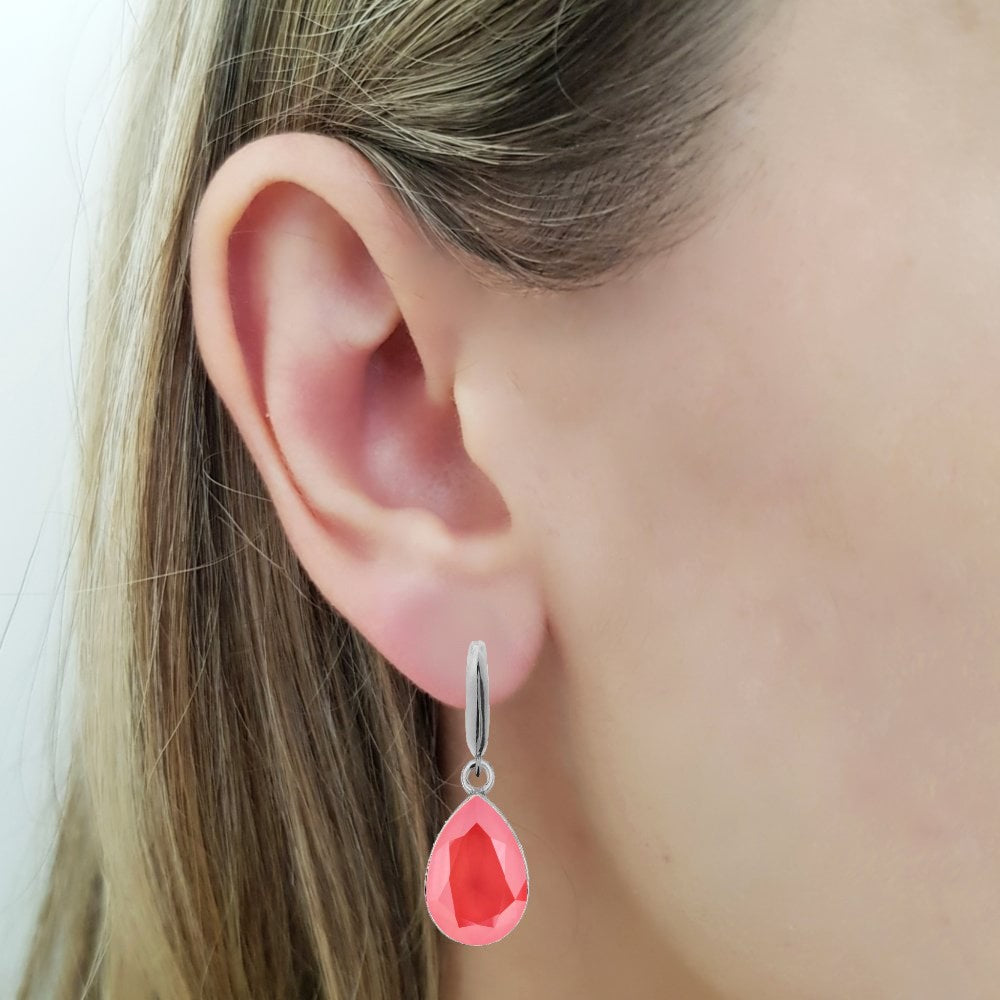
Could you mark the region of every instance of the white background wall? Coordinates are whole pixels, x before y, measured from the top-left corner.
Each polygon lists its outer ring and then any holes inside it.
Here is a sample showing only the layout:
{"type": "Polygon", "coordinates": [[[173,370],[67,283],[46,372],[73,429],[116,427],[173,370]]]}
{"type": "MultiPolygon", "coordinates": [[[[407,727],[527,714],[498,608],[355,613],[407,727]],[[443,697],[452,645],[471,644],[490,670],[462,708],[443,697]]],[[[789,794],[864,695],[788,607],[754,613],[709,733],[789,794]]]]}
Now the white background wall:
{"type": "Polygon", "coordinates": [[[0,551],[0,998],[13,997],[53,842],[55,801],[60,797],[66,725],[57,718],[49,730],[56,699],[56,669],[64,659],[63,577],[71,535],[70,496],[76,461],[73,378],[79,350],[87,250],[99,212],[108,155],[107,141],[120,107],[116,91],[141,0],[48,0],[44,3],[1,1],[4,31],[0,32],[0,90],[5,118],[0,129],[0,551]]]}

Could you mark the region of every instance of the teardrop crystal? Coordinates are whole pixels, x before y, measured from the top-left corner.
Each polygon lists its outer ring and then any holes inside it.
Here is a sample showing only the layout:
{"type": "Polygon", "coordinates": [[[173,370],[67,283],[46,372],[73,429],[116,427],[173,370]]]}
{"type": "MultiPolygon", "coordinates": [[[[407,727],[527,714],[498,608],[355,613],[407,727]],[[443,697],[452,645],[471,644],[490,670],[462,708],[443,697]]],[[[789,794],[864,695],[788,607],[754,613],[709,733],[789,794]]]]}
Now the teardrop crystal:
{"type": "Polygon", "coordinates": [[[507,935],[519,922],[526,906],[528,894],[528,874],[523,849],[506,819],[483,793],[475,793],[468,796],[455,810],[444,824],[432,847],[425,877],[425,895],[429,912],[437,927],[447,936],[463,944],[482,945],[493,943],[507,935]]]}

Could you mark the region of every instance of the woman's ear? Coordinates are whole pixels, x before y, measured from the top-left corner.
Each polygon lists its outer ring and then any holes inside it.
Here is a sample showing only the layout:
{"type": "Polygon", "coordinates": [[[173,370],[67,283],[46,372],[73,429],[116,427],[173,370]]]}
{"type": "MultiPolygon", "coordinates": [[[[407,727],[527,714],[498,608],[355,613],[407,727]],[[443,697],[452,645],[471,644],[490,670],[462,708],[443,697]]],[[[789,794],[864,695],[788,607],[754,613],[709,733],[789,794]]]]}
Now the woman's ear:
{"type": "Polygon", "coordinates": [[[197,343],[209,377],[247,444],[289,539],[308,574],[335,607],[420,688],[453,707],[463,706],[467,644],[475,638],[487,641],[493,695],[499,701],[520,686],[540,652],[546,621],[537,577],[498,488],[467,453],[453,385],[471,336],[463,322],[475,300],[476,284],[455,258],[440,250],[412,223],[366,159],[343,141],[311,134],[285,133],[252,141],[230,156],[210,181],[196,214],[191,252],[191,293],[197,343]]]}

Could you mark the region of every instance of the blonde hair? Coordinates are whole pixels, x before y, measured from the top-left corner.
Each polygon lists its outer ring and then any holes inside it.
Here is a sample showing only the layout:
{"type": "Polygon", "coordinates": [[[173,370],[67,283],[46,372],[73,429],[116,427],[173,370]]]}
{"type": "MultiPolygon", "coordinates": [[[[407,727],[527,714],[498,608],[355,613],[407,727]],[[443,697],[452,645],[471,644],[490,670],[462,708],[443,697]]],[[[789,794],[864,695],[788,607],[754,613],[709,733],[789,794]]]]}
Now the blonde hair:
{"type": "Polygon", "coordinates": [[[234,149],[260,135],[292,130],[336,135],[363,152],[430,238],[488,278],[536,288],[586,284],[682,238],[721,195],[718,165],[730,131],[719,122],[736,95],[734,65],[750,16],[765,8],[748,0],[292,0],[281,6],[245,0],[153,0],[132,57],[131,100],[91,281],[82,394],[84,427],[71,610],[78,695],[74,744],[51,879],[20,993],[27,999],[305,997],[426,1000],[437,996],[437,940],[421,895],[427,852],[445,816],[436,751],[435,705],[385,661],[312,585],[283,534],[254,466],[198,361],[186,282],[192,218],[209,177],[234,149]]]}

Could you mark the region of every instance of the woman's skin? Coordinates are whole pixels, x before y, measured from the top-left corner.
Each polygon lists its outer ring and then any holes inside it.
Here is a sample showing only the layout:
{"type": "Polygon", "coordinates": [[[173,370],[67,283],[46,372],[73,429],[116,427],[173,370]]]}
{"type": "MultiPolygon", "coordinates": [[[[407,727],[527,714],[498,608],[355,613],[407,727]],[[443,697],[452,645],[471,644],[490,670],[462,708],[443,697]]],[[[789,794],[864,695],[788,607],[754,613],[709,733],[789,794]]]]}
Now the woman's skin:
{"type": "Polygon", "coordinates": [[[520,926],[486,949],[446,944],[445,999],[659,998],[757,1000],[979,1000],[997,997],[1000,966],[1000,10],[992,0],[787,0],[762,45],[761,83],[743,105],[731,200],[686,244],[596,289],[527,295],[485,286],[418,232],[360,156],[331,138],[284,134],[248,144],[220,168],[198,212],[191,273],[198,343],[209,375],[247,441],[293,546],[324,594],[414,682],[447,704],[443,762],[461,800],[465,655],[471,639],[486,639],[494,697],[488,757],[498,775],[491,795],[523,840],[531,876],[531,899],[520,926]]]}

